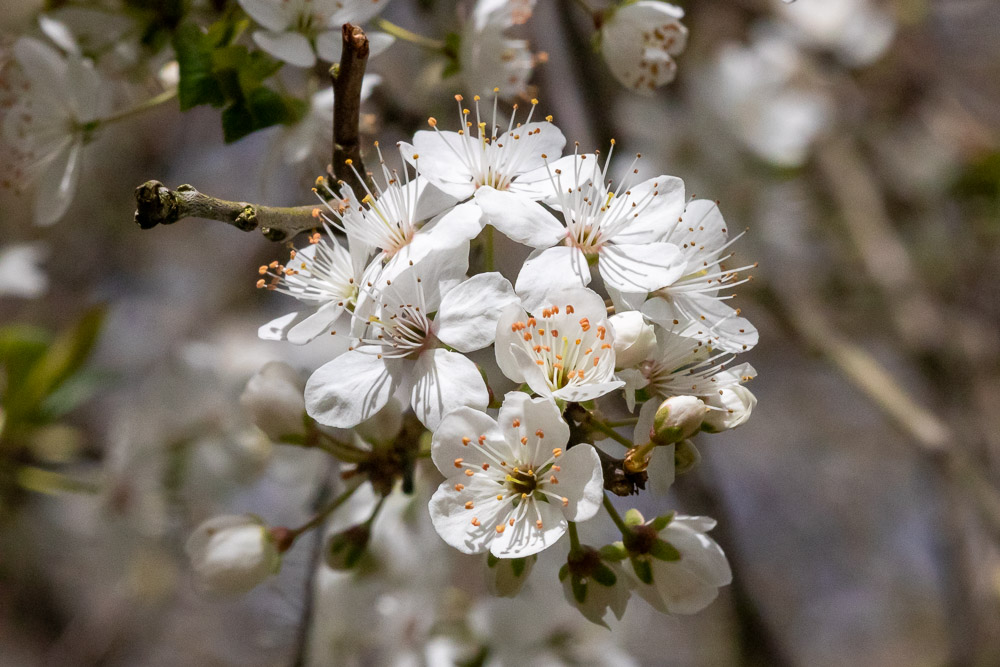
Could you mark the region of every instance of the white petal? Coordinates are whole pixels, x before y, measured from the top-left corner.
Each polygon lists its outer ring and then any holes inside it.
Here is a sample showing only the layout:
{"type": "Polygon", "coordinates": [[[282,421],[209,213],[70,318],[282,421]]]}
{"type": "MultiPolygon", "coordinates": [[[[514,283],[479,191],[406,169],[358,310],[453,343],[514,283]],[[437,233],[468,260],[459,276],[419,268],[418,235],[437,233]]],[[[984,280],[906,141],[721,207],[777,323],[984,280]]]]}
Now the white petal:
{"type": "Polygon", "coordinates": [[[545,248],[553,245],[566,236],[565,228],[554,216],[528,197],[511,192],[499,191],[490,187],[482,187],[475,191],[475,201],[485,214],[486,221],[514,241],[536,248],[545,248]]]}
{"type": "Polygon", "coordinates": [[[351,350],[325,364],[313,373],[306,384],[305,397],[307,413],[319,422],[329,426],[347,428],[355,426],[373,415],[386,405],[400,381],[390,373],[391,360],[379,359],[376,354],[355,350],[351,350]]]}
{"type": "Polygon", "coordinates": [[[29,37],[21,37],[15,43],[13,49],[14,56],[30,83],[33,94],[43,95],[58,100],[65,82],[66,62],[56,50],[39,40],[29,37]]]}
{"type": "Polygon", "coordinates": [[[258,330],[258,337],[263,340],[267,340],[282,341],[287,340],[287,334],[290,329],[310,316],[314,311],[310,308],[309,310],[297,311],[283,315],[261,326],[258,330]]]}
{"type": "Polygon", "coordinates": [[[547,302],[554,293],[567,289],[587,286],[591,281],[590,267],[584,254],[579,248],[568,246],[556,246],[533,251],[525,261],[516,280],[515,290],[522,299],[525,308],[530,312],[534,312],[547,302]]]}
{"type": "Polygon", "coordinates": [[[347,23],[361,24],[376,16],[388,4],[390,0],[337,0],[338,10],[332,13],[327,25],[338,26],[347,23]]]}
{"type": "Polygon", "coordinates": [[[690,261],[696,261],[696,258],[708,256],[720,249],[727,242],[728,236],[727,226],[717,204],[713,201],[704,199],[695,199],[687,204],[680,221],[665,239],[681,248],[690,261]]]}
{"type": "Polygon", "coordinates": [[[676,65],[670,56],[684,49],[687,37],[687,29],[678,20],[683,14],[683,10],[663,2],[648,0],[641,1],[621,7],[607,20],[602,28],[602,51],[604,58],[613,74],[622,84],[644,94],[649,94],[656,87],[671,81],[675,77],[676,65]]]}
{"type": "Polygon", "coordinates": [[[271,31],[280,32],[285,30],[291,24],[292,14],[289,8],[289,4],[280,0],[238,0],[240,5],[257,23],[271,31]]]}
{"type": "Polygon", "coordinates": [[[320,59],[328,63],[339,63],[341,59],[343,43],[343,37],[342,30],[338,29],[320,33],[315,40],[315,46],[316,52],[320,59]]]}
{"type": "Polygon", "coordinates": [[[536,467],[548,460],[553,449],[566,447],[570,434],[569,428],[554,402],[546,398],[531,398],[526,392],[514,391],[506,394],[499,412],[498,422],[506,440],[515,451],[515,458],[536,467]],[[518,447],[531,447],[526,454],[519,453],[518,447]],[[523,438],[527,438],[525,444],[520,444],[523,438]],[[515,420],[519,425],[515,427],[515,420]]]}
{"type": "Polygon", "coordinates": [[[599,263],[599,270],[606,284],[623,292],[634,292],[651,291],[673,283],[683,274],[686,265],[679,249],[671,243],[658,242],[641,245],[607,245],[602,248],[599,263]]]}
{"type": "Polygon", "coordinates": [[[413,370],[414,375],[410,398],[411,404],[418,419],[429,429],[436,429],[445,415],[452,410],[465,405],[484,411],[490,399],[485,383],[476,365],[461,354],[440,348],[422,353],[413,370]]]}
{"type": "MultiPolygon", "coordinates": [[[[538,553],[551,546],[565,534],[568,523],[560,508],[556,508],[553,503],[537,501],[533,497],[521,502],[529,505],[524,511],[524,516],[512,526],[506,523],[503,532],[496,534],[490,547],[491,554],[499,558],[516,558],[529,556],[538,553]],[[536,521],[542,520],[542,529],[537,528],[536,521]]],[[[509,513],[512,517],[516,515],[517,509],[509,513]]]]}
{"type": "Polygon", "coordinates": [[[633,441],[635,445],[642,445],[650,442],[650,434],[654,424],[655,415],[663,399],[658,396],[654,396],[642,404],[638,417],[638,420],[634,428],[633,435],[633,441]]]}
{"type": "Polygon", "coordinates": [[[552,397],[557,399],[572,402],[581,402],[595,399],[606,394],[610,393],[623,386],[625,382],[618,380],[614,380],[608,382],[589,384],[577,386],[567,386],[551,392],[552,397]]]}
{"type": "Polygon", "coordinates": [[[346,310],[337,302],[330,302],[321,307],[308,317],[292,326],[287,333],[287,340],[292,343],[298,345],[309,343],[317,337],[332,330],[337,331],[339,324],[342,331],[337,332],[347,335],[351,324],[350,316],[342,317],[346,310]]]}
{"type": "Polygon", "coordinates": [[[371,31],[367,33],[369,41],[370,55],[372,57],[379,55],[387,50],[395,41],[395,37],[385,32],[371,31]]]}
{"type": "Polygon", "coordinates": [[[501,135],[497,140],[498,144],[506,146],[511,145],[515,142],[525,142],[518,148],[522,155],[517,163],[517,174],[526,173],[544,166],[546,161],[561,155],[566,142],[565,137],[559,128],[549,122],[535,122],[523,124],[516,129],[501,135]],[[516,140],[512,135],[520,137],[516,140]]]}
{"type": "Polygon", "coordinates": [[[83,145],[82,140],[74,140],[66,143],[44,168],[38,180],[34,198],[34,221],[36,225],[45,226],[55,223],[65,215],[75,195],[79,183],[83,145]]]}
{"type": "MultiPolygon", "coordinates": [[[[473,175],[464,162],[464,156],[468,148],[469,139],[454,132],[422,130],[415,133],[412,145],[401,143],[403,153],[411,163],[416,163],[421,173],[441,189],[463,201],[475,192],[475,186],[473,182],[473,175]],[[420,156],[414,159],[414,155],[420,156]]],[[[477,145],[471,148],[478,150],[477,145]]]]}
{"type": "Polygon", "coordinates": [[[308,40],[303,34],[292,32],[279,32],[257,31],[253,33],[254,42],[263,50],[271,55],[292,65],[300,67],[312,67],[316,62],[316,57],[308,40]]]}
{"type": "Polygon", "coordinates": [[[558,485],[546,485],[546,489],[566,497],[569,503],[561,510],[569,521],[585,521],[593,517],[601,507],[604,495],[604,481],[600,458],[593,446],[586,444],[578,444],[570,449],[556,461],[562,470],[554,474],[558,480],[558,485]]]}
{"type": "Polygon", "coordinates": [[[497,324],[495,348],[495,354],[498,366],[507,378],[518,383],[525,381],[517,361],[511,351],[511,346],[517,346],[517,338],[520,334],[512,331],[511,327],[518,321],[526,321],[528,316],[519,303],[512,303],[502,309],[497,324]]]}
{"type": "Polygon", "coordinates": [[[575,188],[592,179],[593,173],[592,162],[584,166],[588,168],[581,168],[580,155],[573,154],[554,160],[550,160],[547,164],[520,175],[511,185],[510,191],[523,195],[538,201],[554,202],[557,188],[564,191],[571,187],[575,188]]]}
{"type": "Polygon", "coordinates": [[[625,228],[614,237],[615,243],[621,244],[630,243],[646,243],[656,241],[675,241],[664,236],[679,226],[679,220],[684,212],[686,203],[684,184],[682,180],[676,177],[665,175],[660,175],[629,188],[628,199],[637,204],[639,215],[631,220],[625,228]]]}
{"type": "Polygon", "coordinates": [[[487,443],[495,448],[502,447],[502,451],[509,449],[496,421],[484,412],[468,407],[459,407],[447,414],[442,420],[433,434],[432,445],[432,460],[445,478],[458,474],[454,464],[457,459],[461,459],[476,464],[492,460],[483,454],[478,441],[479,437],[485,435],[487,443]]]}
{"type": "Polygon", "coordinates": [[[517,373],[534,392],[545,397],[553,397],[553,391],[549,385],[546,375],[525,350],[518,345],[512,344],[509,347],[510,356],[516,364],[517,373]]]}
{"type": "Polygon", "coordinates": [[[441,302],[436,319],[436,334],[440,340],[460,352],[469,352],[486,347],[495,341],[498,320],[503,309],[511,303],[516,303],[518,299],[509,281],[496,271],[477,275],[465,281],[447,293],[441,302]]]}
{"type": "Polygon", "coordinates": [[[496,534],[496,524],[505,519],[509,503],[496,501],[496,494],[503,492],[503,487],[483,474],[477,474],[470,477],[462,475],[450,478],[440,485],[430,500],[429,510],[434,528],[446,543],[466,554],[482,553],[487,551],[496,534]],[[474,507],[466,510],[466,503],[471,501],[474,507]],[[477,525],[473,525],[472,519],[477,519],[477,525]]]}
{"type": "Polygon", "coordinates": [[[675,455],[675,444],[655,447],[650,455],[650,462],[647,468],[648,486],[651,493],[662,496],[667,494],[675,479],[676,474],[675,455]]]}

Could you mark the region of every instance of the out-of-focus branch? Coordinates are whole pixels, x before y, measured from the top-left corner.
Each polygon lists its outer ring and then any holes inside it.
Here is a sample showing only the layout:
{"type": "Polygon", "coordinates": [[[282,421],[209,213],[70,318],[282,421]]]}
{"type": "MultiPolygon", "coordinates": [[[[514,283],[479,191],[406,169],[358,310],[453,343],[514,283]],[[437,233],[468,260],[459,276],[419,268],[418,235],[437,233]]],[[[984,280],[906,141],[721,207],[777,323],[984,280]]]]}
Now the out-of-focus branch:
{"type": "Polygon", "coordinates": [[[151,180],[138,187],[135,192],[136,205],[135,222],[143,229],[150,229],[159,224],[171,224],[188,217],[216,220],[229,224],[243,231],[252,231],[259,228],[269,240],[278,241],[290,238],[301,232],[317,227],[319,223],[314,214],[315,206],[285,207],[273,207],[223,200],[202,193],[190,185],[182,185],[173,191],[159,181],[151,180]]]}
{"type": "Polygon", "coordinates": [[[332,178],[347,183],[357,194],[365,191],[365,185],[374,190],[361,159],[359,128],[362,84],[370,49],[368,38],[361,27],[348,23],[342,26],[343,45],[340,64],[332,67],[330,72],[334,90],[332,178]],[[358,173],[366,180],[364,184],[358,178],[358,173]]]}
{"type": "Polygon", "coordinates": [[[839,335],[819,305],[806,293],[776,297],[781,302],[774,312],[804,345],[822,355],[908,435],[908,439],[942,474],[968,493],[991,530],[1000,538],[1000,494],[969,457],[964,448],[957,446],[955,434],[945,422],[910,396],[901,384],[870,353],[839,335]]]}
{"type": "Polygon", "coordinates": [[[817,151],[818,165],[840,210],[842,220],[869,274],[882,291],[896,329],[906,345],[921,351],[940,349],[949,330],[942,311],[927,292],[903,242],[892,225],[875,175],[860,153],[853,138],[843,136],[827,140],[817,151]]]}

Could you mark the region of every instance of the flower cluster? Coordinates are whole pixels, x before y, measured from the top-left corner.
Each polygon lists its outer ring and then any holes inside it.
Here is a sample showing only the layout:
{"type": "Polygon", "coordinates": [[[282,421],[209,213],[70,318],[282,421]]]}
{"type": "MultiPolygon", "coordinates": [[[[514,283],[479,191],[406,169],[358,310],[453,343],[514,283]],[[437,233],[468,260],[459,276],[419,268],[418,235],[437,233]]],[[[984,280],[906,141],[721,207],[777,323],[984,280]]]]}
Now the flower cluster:
{"type": "MultiPolygon", "coordinates": [[[[340,340],[342,352],[311,373],[300,403],[287,373],[271,367],[254,379],[249,407],[272,437],[294,443],[302,423],[347,465],[346,476],[365,478],[384,493],[411,477],[414,462],[427,455],[444,478],[430,500],[429,515],[442,540],[465,554],[487,554],[493,590],[515,595],[532,569],[536,555],[569,536],[569,554],[561,575],[570,602],[599,624],[608,608],[619,617],[632,591],[664,612],[691,613],[707,605],[731,576],[719,546],[704,534],[715,522],[670,513],[647,522],[632,509],[623,520],[605,492],[621,495],[666,488],[700,458],[691,439],[698,431],[717,432],[745,423],[756,401],[743,384],[755,375],[749,364],[732,365],[733,357],[756,344],[756,329],[728,303],[748,266],[729,267],[731,239],[717,204],[685,197],[683,181],[667,174],[640,181],[636,157],[615,181],[611,154],[564,152],[566,139],[550,117],[537,118],[536,102],[502,122],[496,101],[489,107],[456,96],[460,126],[448,131],[435,119],[409,143],[399,143],[399,167],[391,168],[376,143],[377,175],[355,173],[363,191],[321,180],[316,189],[324,205],[313,212],[322,228],[284,262],[261,266],[258,287],[291,295],[303,306],[260,327],[261,338],[305,344],[321,336],[340,340]],[[581,544],[575,524],[597,517],[603,506],[623,538],[600,549],[581,544]],[[532,249],[516,271],[508,270],[518,244],[532,249]],[[612,425],[605,416],[615,411],[637,413],[612,425]],[[615,428],[634,425],[631,440],[615,428]],[[491,387],[513,387],[501,399],[491,387]]],[[[329,562],[341,570],[357,560],[367,544],[369,520],[331,538],[329,562]]],[[[270,573],[270,549],[254,540],[248,573],[270,573]]],[[[259,534],[280,553],[298,532],[277,528],[259,534]]]]}

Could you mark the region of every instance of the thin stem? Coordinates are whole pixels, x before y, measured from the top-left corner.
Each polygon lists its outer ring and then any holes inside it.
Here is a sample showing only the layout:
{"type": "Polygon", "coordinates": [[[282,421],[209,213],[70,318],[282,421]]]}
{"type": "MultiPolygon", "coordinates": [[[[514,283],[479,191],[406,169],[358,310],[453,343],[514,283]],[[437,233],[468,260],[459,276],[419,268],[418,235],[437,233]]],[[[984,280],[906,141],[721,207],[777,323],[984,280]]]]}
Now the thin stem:
{"type": "Polygon", "coordinates": [[[605,494],[603,498],[603,504],[605,509],[623,536],[629,534],[630,530],[612,503],[609,497],[605,494]]]}
{"type": "Polygon", "coordinates": [[[484,231],[484,263],[486,272],[491,272],[495,270],[494,255],[494,229],[492,225],[487,225],[484,231]]]}
{"type": "Polygon", "coordinates": [[[145,112],[175,98],[179,90],[175,87],[164,91],[157,95],[144,101],[136,106],[126,110],[101,118],[97,121],[99,125],[108,125],[122,121],[145,112]]]}
{"type": "Polygon", "coordinates": [[[638,417],[633,417],[615,421],[610,421],[606,422],[607,426],[614,428],[626,426],[633,426],[638,423],[638,417]]]}
{"type": "Polygon", "coordinates": [[[570,521],[568,523],[568,531],[570,539],[571,548],[571,552],[581,549],[581,544],[579,539],[576,522],[570,521]]]}
{"type": "Polygon", "coordinates": [[[590,6],[585,0],[574,0],[576,4],[589,14],[592,18],[597,15],[597,11],[590,6]]]}
{"type": "Polygon", "coordinates": [[[355,484],[335,498],[335,499],[303,525],[290,531],[291,539],[296,539],[303,534],[322,524],[325,519],[351,497],[352,493],[353,494],[361,484],[355,484]]]}
{"type": "Polygon", "coordinates": [[[609,425],[589,413],[586,419],[588,424],[597,430],[618,442],[627,448],[631,449],[635,445],[631,441],[618,433],[609,425]]]}
{"type": "Polygon", "coordinates": [[[445,49],[446,45],[444,41],[429,38],[411,31],[381,17],[374,20],[375,25],[383,31],[397,38],[431,50],[442,51],[445,49]]]}

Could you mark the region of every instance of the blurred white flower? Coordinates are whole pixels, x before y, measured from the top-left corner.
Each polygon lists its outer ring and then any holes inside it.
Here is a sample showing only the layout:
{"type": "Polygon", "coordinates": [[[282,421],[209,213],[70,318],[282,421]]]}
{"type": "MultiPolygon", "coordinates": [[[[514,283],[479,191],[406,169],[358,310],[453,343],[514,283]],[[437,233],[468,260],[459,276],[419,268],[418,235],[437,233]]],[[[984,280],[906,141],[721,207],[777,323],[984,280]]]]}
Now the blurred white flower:
{"type": "Polygon", "coordinates": [[[492,594],[501,597],[515,597],[519,594],[528,578],[537,560],[537,554],[524,558],[507,558],[499,559],[491,553],[487,555],[487,568],[486,579],[487,587],[492,594]]]}
{"type": "Polygon", "coordinates": [[[12,296],[28,298],[34,298],[40,296],[48,290],[48,277],[39,266],[49,252],[45,247],[36,243],[30,244],[14,244],[0,247],[0,296],[12,296]]]}
{"type": "Polygon", "coordinates": [[[463,247],[432,255],[389,279],[381,279],[372,288],[373,313],[365,319],[367,326],[357,346],[319,368],[309,379],[305,392],[307,412],[323,425],[348,428],[362,422],[383,407],[397,389],[410,397],[409,401],[419,420],[433,430],[447,412],[460,406],[487,407],[488,391],[477,366],[463,354],[486,347],[493,342],[501,309],[517,300],[511,284],[497,272],[483,273],[462,282],[468,263],[468,243],[463,247]]]}
{"type": "Polygon", "coordinates": [[[809,2],[803,2],[793,8],[784,4],[775,5],[776,12],[789,24],[787,33],[791,39],[805,46],[812,46],[832,51],[848,66],[862,66],[870,64],[883,55],[891,44],[897,27],[891,15],[868,0],[813,0],[809,2]]]}
{"type": "Polygon", "coordinates": [[[640,0],[611,9],[601,25],[600,36],[602,53],[612,73],[621,84],[643,94],[651,94],[656,88],[672,81],[676,74],[677,65],[673,57],[681,53],[686,46],[688,30],[679,20],[685,15],[682,8],[657,0],[640,0]]]}
{"type": "Polygon", "coordinates": [[[250,412],[256,425],[274,441],[280,441],[285,437],[300,434],[304,431],[305,404],[303,395],[305,384],[304,378],[285,362],[271,361],[264,365],[248,382],[239,400],[241,405],[250,412]]]}
{"type": "Polygon", "coordinates": [[[598,552],[585,546],[578,554],[570,553],[571,565],[565,566],[559,573],[564,596],[567,602],[576,607],[590,622],[609,628],[606,618],[609,611],[620,621],[624,614],[631,594],[630,583],[619,564],[610,562],[602,562],[598,552]]]}
{"type": "Polygon", "coordinates": [[[275,573],[280,566],[280,556],[267,528],[258,519],[248,516],[225,515],[212,518],[201,524],[190,537],[186,545],[186,552],[191,560],[198,587],[204,592],[224,594],[235,594],[248,591],[275,573]]]}
{"type": "Polygon", "coordinates": [[[97,127],[97,121],[109,111],[109,98],[107,86],[90,61],[73,54],[64,56],[53,48],[34,38],[20,37],[14,45],[13,53],[24,79],[22,89],[11,108],[7,109],[0,120],[3,142],[10,148],[6,158],[17,182],[36,183],[34,199],[34,223],[47,226],[57,221],[66,213],[78,188],[83,148],[88,143],[97,127]]]}
{"type": "Polygon", "coordinates": [[[587,288],[576,288],[554,293],[531,309],[531,316],[520,303],[513,303],[504,309],[497,325],[495,350],[497,362],[503,373],[514,382],[527,383],[534,392],[550,399],[577,402],[591,400],[611,392],[625,383],[615,378],[614,330],[609,323],[603,298],[587,288]]]}
{"type": "Polygon", "coordinates": [[[483,95],[494,92],[501,97],[510,98],[526,94],[527,82],[531,75],[535,64],[535,59],[526,40],[506,38],[503,31],[512,26],[525,23],[531,15],[536,0],[478,0],[471,18],[464,27],[461,37],[459,59],[463,81],[469,89],[483,95]]]}
{"type": "Polygon", "coordinates": [[[703,609],[717,597],[719,587],[730,584],[732,576],[728,562],[719,545],[705,534],[715,526],[715,521],[707,517],[675,516],[663,529],[657,530],[652,526],[656,519],[635,528],[657,539],[656,544],[667,543],[673,550],[674,559],[664,559],[665,554],[657,549],[644,553],[630,553],[632,562],[623,568],[633,581],[633,590],[660,612],[675,614],[693,614],[703,609]],[[645,581],[637,574],[644,570],[651,577],[645,581]]]}
{"type": "MultiPolygon", "coordinates": [[[[808,157],[812,142],[828,124],[833,116],[833,107],[828,95],[805,79],[801,54],[788,41],[761,34],[748,48],[729,43],[721,49],[711,70],[695,78],[705,102],[742,142],[762,159],[781,167],[800,167],[808,157]]],[[[794,9],[810,11],[817,3],[800,3],[794,9]]]]}
{"type": "MultiPolygon", "coordinates": [[[[284,163],[292,165],[304,163],[320,151],[324,157],[324,163],[329,160],[329,148],[333,140],[333,122],[334,90],[330,87],[318,91],[312,95],[308,111],[297,124],[289,126],[280,126],[275,139],[274,151],[280,154],[284,163]]],[[[366,74],[362,81],[360,100],[363,102],[369,98],[374,90],[381,83],[382,77],[376,74],[366,74]]]]}
{"type": "MultiPolygon", "coordinates": [[[[240,6],[258,23],[265,29],[253,32],[253,39],[259,47],[276,58],[299,67],[311,67],[316,64],[317,56],[324,61],[332,63],[339,62],[342,48],[342,25],[348,22],[358,24],[367,21],[377,15],[390,0],[239,0],[240,6]]],[[[368,36],[372,55],[376,55],[392,44],[393,38],[383,33],[370,32],[368,36]]]]}
{"type": "Polygon", "coordinates": [[[581,443],[564,452],[571,432],[555,403],[545,398],[532,399],[524,392],[512,392],[506,395],[497,420],[472,408],[461,408],[448,414],[434,433],[431,456],[439,471],[448,478],[437,489],[430,502],[430,513],[435,528],[445,542],[465,553],[481,553],[488,550],[497,558],[523,558],[537,553],[553,545],[567,530],[567,521],[584,521],[596,515],[603,499],[603,475],[600,460],[594,448],[581,443]]]}

